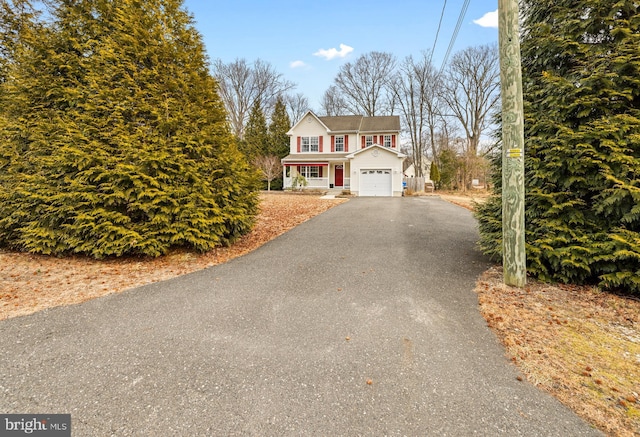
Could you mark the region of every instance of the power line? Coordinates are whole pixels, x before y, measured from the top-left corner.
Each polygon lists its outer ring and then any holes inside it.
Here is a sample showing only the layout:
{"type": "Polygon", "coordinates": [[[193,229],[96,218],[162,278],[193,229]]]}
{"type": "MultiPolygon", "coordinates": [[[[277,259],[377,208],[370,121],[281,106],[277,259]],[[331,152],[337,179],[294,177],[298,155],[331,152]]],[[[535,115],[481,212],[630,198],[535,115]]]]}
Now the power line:
{"type": "Polygon", "coordinates": [[[440,18],[436,34],[432,49],[430,55],[429,61],[429,65],[431,65],[432,60],[438,38],[442,23],[446,7],[447,1],[448,0],[444,0],[443,8],[442,9],[440,18]]]}
{"type": "Polygon", "coordinates": [[[456,27],[452,36],[440,70],[441,73],[443,71],[449,56],[454,45],[465,16],[470,2],[470,0],[465,0],[460,13],[456,27]]]}

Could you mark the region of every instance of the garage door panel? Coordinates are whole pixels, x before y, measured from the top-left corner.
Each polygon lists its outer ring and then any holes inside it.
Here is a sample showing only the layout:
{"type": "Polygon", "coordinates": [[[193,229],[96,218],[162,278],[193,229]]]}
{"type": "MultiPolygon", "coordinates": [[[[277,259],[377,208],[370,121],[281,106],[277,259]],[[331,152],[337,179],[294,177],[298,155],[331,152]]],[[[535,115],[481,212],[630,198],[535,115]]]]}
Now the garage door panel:
{"type": "Polygon", "coordinates": [[[390,169],[367,169],[365,170],[361,170],[360,175],[360,188],[359,196],[385,196],[387,197],[392,196],[392,173],[390,169]]]}

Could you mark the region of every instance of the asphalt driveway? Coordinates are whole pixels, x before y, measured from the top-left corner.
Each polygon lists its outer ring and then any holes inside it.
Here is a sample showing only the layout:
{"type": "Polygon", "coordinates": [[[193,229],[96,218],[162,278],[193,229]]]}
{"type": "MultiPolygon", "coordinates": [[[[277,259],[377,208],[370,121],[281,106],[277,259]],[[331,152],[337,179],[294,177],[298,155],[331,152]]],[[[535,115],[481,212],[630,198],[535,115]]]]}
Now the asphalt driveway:
{"type": "Polygon", "coordinates": [[[490,265],[476,250],[477,230],[470,212],[436,198],[356,198],[312,219],[248,255],[204,271],[76,305],[0,322],[0,413],[71,413],[73,436],[159,436],[300,435],[347,436],[363,435],[454,436],[479,435],[575,436],[599,434],[548,395],[515,378],[518,374],[479,314],[474,287],[476,277],[490,265]]]}

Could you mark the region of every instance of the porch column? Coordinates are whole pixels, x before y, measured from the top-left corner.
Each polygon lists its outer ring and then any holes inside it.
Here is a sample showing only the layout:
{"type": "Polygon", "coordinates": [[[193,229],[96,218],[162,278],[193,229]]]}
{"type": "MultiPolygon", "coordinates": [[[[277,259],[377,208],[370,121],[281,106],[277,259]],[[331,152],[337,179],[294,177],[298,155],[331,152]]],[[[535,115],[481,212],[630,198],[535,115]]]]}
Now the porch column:
{"type": "MultiPolygon", "coordinates": [[[[342,186],[343,190],[346,189],[346,179],[349,178],[350,180],[350,168],[348,173],[347,171],[346,164],[343,160],[342,164],[343,170],[343,181],[342,186]]],[[[350,183],[349,185],[349,190],[350,188],[350,183]]]]}
{"type": "Polygon", "coordinates": [[[330,181],[331,178],[330,177],[331,172],[330,171],[331,166],[331,162],[328,162],[326,168],[326,176],[323,169],[323,178],[327,177],[326,178],[327,180],[326,189],[330,189],[331,182],[330,181]]]}

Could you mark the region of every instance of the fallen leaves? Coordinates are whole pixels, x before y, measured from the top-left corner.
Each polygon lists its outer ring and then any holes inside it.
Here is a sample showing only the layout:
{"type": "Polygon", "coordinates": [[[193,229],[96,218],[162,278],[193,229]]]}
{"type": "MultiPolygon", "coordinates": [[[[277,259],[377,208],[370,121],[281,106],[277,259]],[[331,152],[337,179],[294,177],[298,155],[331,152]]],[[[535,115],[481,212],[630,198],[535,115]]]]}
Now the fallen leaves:
{"type": "Polygon", "coordinates": [[[640,434],[640,405],[637,401],[640,377],[640,301],[603,292],[595,288],[570,285],[556,286],[532,281],[523,289],[503,285],[501,268],[489,269],[480,279],[476,288],[481,309],[489,327],[493,330],[505,346],[507,354],[529,381],[548,391],[586,420],[611,435],[631,436],[640,434]]]}
{"type": "Polygon", "coordinates": [[[219,264],[247,253],[309,219],[347,200],[345,199],[322,199],[316,196],[280,193],[261,194],[260,212],[253,230],[230,247],[219,248],[204,254],[197,254],[179,249],[159,258],[124,258],[98,261],[87,257],[73,256],[62,258],[22,253],[0,251],[0,320],[28,314],[51,307],[78,303],[104,295],[171,278],[219,264]]]}

